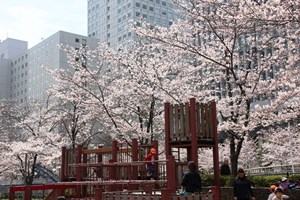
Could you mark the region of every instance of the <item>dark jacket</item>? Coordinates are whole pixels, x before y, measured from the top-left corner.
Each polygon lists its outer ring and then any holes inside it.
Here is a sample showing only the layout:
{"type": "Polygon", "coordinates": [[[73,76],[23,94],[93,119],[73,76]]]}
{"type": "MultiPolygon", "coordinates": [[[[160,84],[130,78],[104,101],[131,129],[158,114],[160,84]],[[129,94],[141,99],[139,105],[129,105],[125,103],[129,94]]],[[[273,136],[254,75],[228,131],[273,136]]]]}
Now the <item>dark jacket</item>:
{"type": "Polygon", "coordinates": [[[192,193],[197,192],[201,192],[202,190],[202,183],[201,178],[198,172],[193,173],[191,172],[186,172],[183,177],[181,184],[184,188],[185,186],[185,191],[188,192],[192,193]]]}
{"type": "Polygon", "coordinates": [[[231,171],[230,170],[229,165],[224,164],[221,166],[220,173],[222,176],[226,175],[230,175],[231,171]]]}
{"type": "Polygon", "coordinates": [[[234,197],[236,197],[239,199],[237,200],[243,199],[247,200],[253,197],[253,192],[252,190],[250,181],[245,177],[242,178],[238,177],[234,182],[233,188],[234,186],[234,197]]]}

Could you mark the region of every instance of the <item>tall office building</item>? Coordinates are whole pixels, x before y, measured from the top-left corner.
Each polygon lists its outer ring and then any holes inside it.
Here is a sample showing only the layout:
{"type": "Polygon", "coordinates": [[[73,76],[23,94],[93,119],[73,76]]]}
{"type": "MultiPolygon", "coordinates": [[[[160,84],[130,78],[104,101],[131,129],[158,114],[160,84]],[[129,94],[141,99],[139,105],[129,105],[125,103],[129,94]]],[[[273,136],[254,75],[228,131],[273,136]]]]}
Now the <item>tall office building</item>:
{"type": "Polygon", "coordinates": [[[99,40],[95,38],[91,38],[76,34],[60,31],[59,31],[28,50],[27,46],[27,42],[14,39],[7,39],[0,44],[0,99],[13,99],[21,103],[25,102],[30,98],[38,100],[44,100],[46,90],[54,83],[54,79],[48,73],[45,68],[50,69],[65,69],[69,68],[67,56],[65,52],[60,47],[60,45],[67,45],[75,48],[79,48],[82,46],[86,46],[94,50],[98,45],[99,40]]]}
{"type": "Polygon", "coordinates": [[[45,92],[51,85],[55,83],[54,80],[45,69],[45,68],[53,70],[54,69],[68,69],[69,67],[67,56],[65,52],[61,49],[59,45],[67,45],[79,49],[83,45],[88,47],[91,49],[95,49],[98,45],[99,40],[97,39],[75,34],[62,31],[58,31],[58,32],[49,37],[45,39],[41,42],[33,47],[29,51],[29,62],[30,70],[29,68],[28,91],[28,97],[33,98],[38,100],[42,100],[45,96],[45,92]]]}
{"type": "Polygon", "coordinates": [[[124,44],[131,40],[136,40],[137,38],[129,29],[129,23],[131,20],[137,22],[138,27],[144,19],[153,24],[157,24],[165,27],[169,27],[178,16],[175,12],[177,8],[175,4],[170,0],[88,0],[88,33],[89,37],[94,37],[99,39],[101,43],[107,43],[110,47],[115,47],[119,44],[124,44]]]}
{"type": "MultiPolygon", "coordinates": [[[[23,53],[27,51],[28,45],[26,41],[19,40],[15,39],[8,38],[2,42],[0,42],[0,99],[9,99],[10,97],[11,91],[13,88],[13,83],[12,85],[14,78],[16,82],[17,77],[13,76],[14,71],[12,70],[13,60],[14,60],[16,66],[17,65],[22,66],[20,63],[24,63],[26,59],[22,57],[18,59],[13,59],[18,55],[23,53]]],[[[24,64],[22,69],[23,70],[24,68],[24,64]]]]}

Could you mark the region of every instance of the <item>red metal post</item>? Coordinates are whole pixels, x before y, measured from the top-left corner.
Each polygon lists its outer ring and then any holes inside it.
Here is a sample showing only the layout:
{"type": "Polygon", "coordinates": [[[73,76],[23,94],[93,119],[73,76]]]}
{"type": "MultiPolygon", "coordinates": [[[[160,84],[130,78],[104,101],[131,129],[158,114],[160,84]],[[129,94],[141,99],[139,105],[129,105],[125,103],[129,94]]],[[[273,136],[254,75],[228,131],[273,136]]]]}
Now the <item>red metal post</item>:
{"type": "MultiPolygon", "coordinates": [[[[82,145],[78,145],[77,148],[77,153],[76,164],[81,164],[82,149],[82,145]]],[[[81,181],[82,179],[82,168],[79,166],[77,166],[76,169],[76,181],[81,181]]],[[[77,186],[75,190],[76,191],[76,195],[79,199],[81,195],[81,190],[80,186],[77,186]]]]}
{"type": "MultiPolygon", "coordinates": [[[[112,180],[116,180],[116,172],[115,168],[116,169],[115,165],[111,165],[108,167],[109,171],[109,179],[112,180]]],[[[109,186],[109,191],[115,191],[116,189],[116,187],[112,185],[109,186]]],[[[109,159],[109,163],[113,163],[115,162],[111,159],[110,161],[109,159]]]]}
{"type": "Polygon", "coordinates": [[[138,161],[138,150],[139,152],[138,146],[138,142],[136,138],[135,138],[133,139],[132,140],[132,161],[138,161]]]}
{"type": "MultiPolygon", "coordinates": [[[[158,140],[153,140],[152,147],[153,145],[153,149],[154,147],[157,151],[157,155],[159,153],[158,144],[158,140]]],[[[156,175],[154,176],[159,177],[158,163],[156,163],[158,162],[154,163],[154,169],[156,173],[156,175]]]]}
{"type": "Polygon", "coordinates": [[[167,190],[162,190],[161,193],[161,199],[164,200],[172,200],[172,192],[170,190],[166,189],[167,190]]]}
{"type": "Polygon", "coordinates": [[[32,198],[31,199],[32,195],[31,186],[30,185],[26,185],[25,187],[24,196],[24,200],[31,200],[32,198]]]}
{"type": "Polygon", "coordinates": [[[214,173],[214,178],[216,188],[215,186],[214,190],[214,200],[220,200],[221,198],[221,192],[220,188],[221,182],[220,177],[219,158],[218,146],[218,142],[217,123],[216,106],[216,102],[212,102],[211,104],[212,108],[212,120],[211,118],[213,125],[214,143],[213,150],[213,155],[214,173]]]}
{"type": "Polygon", "coordinates": [[[64,147],[66,146],[62,147],[62,152],[61,165],[61,169],[60,180],[61,182],[65,181],[66,177],[66,147],[64,147]]]}
{"type": "Polygon", "coordinates": [[[100,187],[101,188],[96,188],[95,191],[95,200],[102,200],[102,188],[100,187]]]}
{"type": "Polygon", "coordinates": [[[166,166],[167,172],[167,187],[170,192],[175,193],[176,191],[177,186],[176,185],[176,168],[175,157],[171,155],[167,155],[166,157],[168,161],[167,162],[167,168],[166,166]]]}
{"type": "Polygon", "coordinates": [[[14,200],[15,198],[15,192],[13,188],[15,187],[11,186],[9,190],[9,200],[14,200]]]}
{"type": "MultiPolygon", "coordinates": [[[[139,152],[138,145],[138,141],[135,137],[133,140],[132,138],[132,161],[138,161],[138,156],[139,152]]],[[[131,166],[132,171],[130,175],[130,179],[135,180],[139,179],[138,178],[138,166],[131,166]]],[[[128,189],[132,190],[136,189],[134,190],[138,189],[138,185],[128,185],[128,189]]]]}
{"type": "MultiPolygon", "coordinates": [[[[97,167],[96,174],[97,174],[97,178],[103,178],[103,167],[101,166],[99,167],[97,167]]],[[[97,157],[97,161],[98,163],[102,163],[103,162],[102,158],[102,154],[98,154],[97,157]]],[[[101,146],[98,147],[99,149],[103,147],[101,146]]]]}
{"type": "Polygon", "coordinates": [[[198,167],[198,149],[197,140],[196,123],[196,102],[195,98],[191,98],[190,101],[190,123],[191,141],[191,158],[197,165],[198,167]]]}
{"type": "Polygon", "coordinates": [[[113,162],[117,162],[118,147],[118,143],[115,139],[113,142],[112,140],[112,160],[113,162]]]}
{"type": "Polygon", "coordinates": [[[165,121],[165,148],[166,156],[169,155],[171,155],[170,138],[170,114],[169,116],[170,108],[170,103],[168,102],[167,101],[164,105],[165,121]]]}
{"type": "Polygon", "coordinates": [[[144,191],[147,193],[145,194],[149,194],[152,195],[153,189],[153,185],[144,185],[144,191]]]}
{"type": "MultiPolygon", "coordinates": [[[[118,142],[114,140],[113,142],[112,140],[112,159],[108,162],[112,163],[117,162],[118,148],[118,142]]],[[[117,171],[117,167],[116,165],[112,165],[111,167],[110,165],[110,179],[115,180],[118,178],[117,171]]],[[[112,186],[110,187],[111,191],[115,191],[116,190],[116,186],[112,186]]]]}
{"type": "MultiPolygon", "coordinates": [[[[81,164],[82,150],[82,145],[78,145],[77,147],[77,151],[76,164],[81,164]]],[[[81,167],[77,166],[76,169],[76,181],[81,181],[82,177],[82,172],[81,167]]]]}
{"type": "MultiPolygon", "coordinates": [[[[83,167],[81,171],[82,171],[82,178],[83,180],[87,180],[90,178],[88,177],[87,176],[87,167],[83,167]]],[[[86,197],[87,193],[87,186],[82,186],[82,193],[83,197],[86,197]]],[[[87,154],[82,154],[82,163],[87,163],[87,154]]]]}

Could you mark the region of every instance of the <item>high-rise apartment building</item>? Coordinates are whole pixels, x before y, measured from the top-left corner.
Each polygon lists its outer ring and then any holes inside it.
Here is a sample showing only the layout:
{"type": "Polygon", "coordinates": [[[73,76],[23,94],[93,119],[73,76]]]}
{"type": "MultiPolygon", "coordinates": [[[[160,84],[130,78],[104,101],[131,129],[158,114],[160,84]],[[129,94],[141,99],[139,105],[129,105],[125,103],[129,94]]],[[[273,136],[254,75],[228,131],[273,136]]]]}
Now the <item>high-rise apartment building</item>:
{"type": "Polygon", "coordinates": [[[144,20],[152,24],[157,24],[165,27],[169,27],[178,16],[175,11],[177,8],[175,4],[170,0],[88,0],[88,36],[91,37],[99,38],[101,43],[107,43],[110,47],[115,47],[119,44],[124,44],[131,40],[135,40],[138,38],[130,31],[129,27],[130,21],[135,21],[139,27],[144,20]]]}

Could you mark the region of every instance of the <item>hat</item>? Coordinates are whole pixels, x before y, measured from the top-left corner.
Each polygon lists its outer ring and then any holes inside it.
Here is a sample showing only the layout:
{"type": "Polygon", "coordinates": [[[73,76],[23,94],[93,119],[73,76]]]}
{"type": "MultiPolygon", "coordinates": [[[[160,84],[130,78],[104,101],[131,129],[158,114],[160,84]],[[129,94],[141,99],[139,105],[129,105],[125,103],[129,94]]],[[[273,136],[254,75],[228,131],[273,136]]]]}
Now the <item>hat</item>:
{"type": "Polygon", "coordinates": [[[238,173],[244,173],[245,174],[244,170],[241,168],[239,168],[238,171],[238,173]]]}
{"type": "Polygon", "coordinates": [[[283,193],[283,191],[284,193],[283,188],[279,187],[277,187],[274,192],[276,194],[278,192],[279,192],[283,193]]]}
{"type": "Polygon", "coordinates": [[[273,192],[274,192],[275,188],[276,190],[276,185],[271,185],[270,187],[270,191],[273,192]]]}
{"type": "Polygon", "coordinates": [[[286,177],[282,177],[280,181],[282,182],[286,182],[288,179],[286,177]]]}
{"type": "Polygon", "coordinates": [[[151,148],[150,151],[151,154],[156,154],[157,153],[155,148],[151,148]]]}

